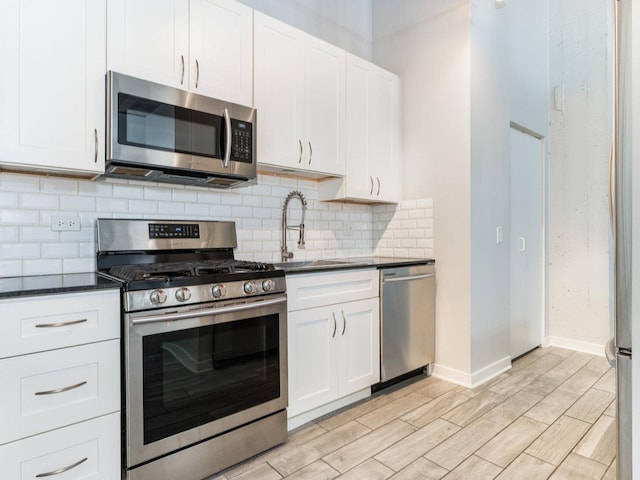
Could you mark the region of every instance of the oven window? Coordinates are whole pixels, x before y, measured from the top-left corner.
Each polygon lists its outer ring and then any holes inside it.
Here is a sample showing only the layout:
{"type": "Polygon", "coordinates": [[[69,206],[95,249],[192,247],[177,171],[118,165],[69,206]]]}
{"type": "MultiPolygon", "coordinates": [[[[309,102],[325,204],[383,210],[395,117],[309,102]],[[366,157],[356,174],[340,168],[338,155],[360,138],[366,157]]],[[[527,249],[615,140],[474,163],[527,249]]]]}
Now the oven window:
{"type": "Polygon", "coordinates": [[[221,158],[221,131],[224,119],[220,116],[176,106],[122,93],[118,93],[118,142],[122,144],[164,151],[197,155],[215,158],[221,158]]]}
{"type": "Polygon", "coordinates": [[[148,444],[280,397],[279,332],[279,315],[272,315],[240,320],[227,323],[147,336],[143,337],[143,387],[144,443],[148,444]]]}

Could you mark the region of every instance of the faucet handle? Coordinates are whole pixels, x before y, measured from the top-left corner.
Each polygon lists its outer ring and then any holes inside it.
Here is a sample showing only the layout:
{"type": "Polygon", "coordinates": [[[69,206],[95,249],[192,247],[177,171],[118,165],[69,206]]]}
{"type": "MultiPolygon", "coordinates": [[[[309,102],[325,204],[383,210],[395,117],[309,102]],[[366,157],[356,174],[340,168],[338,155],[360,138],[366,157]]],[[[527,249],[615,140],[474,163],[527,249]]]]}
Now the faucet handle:
{"type": "Polygon", "coordinates": [[[300,234],[298,244],[297,244],[299,249],[303,249],[305,248],[304,233],[304,223],[301,223],[299,227],[299,230],[300,234]]]}

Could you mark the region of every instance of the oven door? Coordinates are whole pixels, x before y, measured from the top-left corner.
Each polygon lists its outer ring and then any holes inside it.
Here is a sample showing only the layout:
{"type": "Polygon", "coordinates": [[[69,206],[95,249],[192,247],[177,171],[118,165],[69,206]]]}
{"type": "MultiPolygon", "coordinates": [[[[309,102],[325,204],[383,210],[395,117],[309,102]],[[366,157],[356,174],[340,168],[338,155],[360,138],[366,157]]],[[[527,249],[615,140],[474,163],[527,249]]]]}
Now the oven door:
{"type": "Polygon", "coordinates": [[[286,295],[277,295],[236,303],[219,303],[124,315],[127,326],[125,334],[125,372],[127,447],[127,468],[132,467],[165,454],[175,451],[282,410],[287,407],[286,295]]]}

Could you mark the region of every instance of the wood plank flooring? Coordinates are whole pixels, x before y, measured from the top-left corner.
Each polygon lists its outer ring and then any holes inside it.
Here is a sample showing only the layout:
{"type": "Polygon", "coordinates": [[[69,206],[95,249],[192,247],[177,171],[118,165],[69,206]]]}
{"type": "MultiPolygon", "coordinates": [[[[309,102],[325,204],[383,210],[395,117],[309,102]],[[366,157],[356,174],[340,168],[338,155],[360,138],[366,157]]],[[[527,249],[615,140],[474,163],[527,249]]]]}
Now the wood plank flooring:
{"type": "Polygon", "coordinates": [[[492,480],[614,480],[616,447],[615,404],[615,374],[604,358],[557,348],[539,348],[514,362],[512,369],[477,389],[468,389],[431,377],[381,392],[362,402],[312,422],[290,433],[287,443],[228,469],[209,480],[439,480],[492,480]]]}

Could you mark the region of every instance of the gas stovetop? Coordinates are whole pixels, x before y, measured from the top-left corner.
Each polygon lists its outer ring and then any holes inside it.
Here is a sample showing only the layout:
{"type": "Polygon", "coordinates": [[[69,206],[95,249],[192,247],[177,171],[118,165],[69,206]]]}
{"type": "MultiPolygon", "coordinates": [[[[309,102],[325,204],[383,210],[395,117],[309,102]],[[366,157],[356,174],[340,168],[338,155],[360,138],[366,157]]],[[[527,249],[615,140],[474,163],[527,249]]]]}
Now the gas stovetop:
{"type": "Polygon", "coordinates": [[[267,263],[237,260],[233,256],[233,250],[237,245],[234,222],[107,219],[97,219],[98,243],[97,263],[100,274],[123,284],[125,310],[130,311],[242,298],[281,293],[286,290],[284,272],[267,263]]]}

